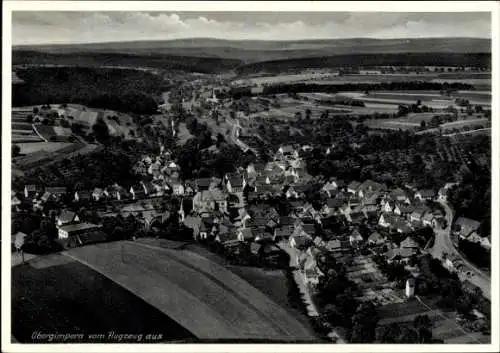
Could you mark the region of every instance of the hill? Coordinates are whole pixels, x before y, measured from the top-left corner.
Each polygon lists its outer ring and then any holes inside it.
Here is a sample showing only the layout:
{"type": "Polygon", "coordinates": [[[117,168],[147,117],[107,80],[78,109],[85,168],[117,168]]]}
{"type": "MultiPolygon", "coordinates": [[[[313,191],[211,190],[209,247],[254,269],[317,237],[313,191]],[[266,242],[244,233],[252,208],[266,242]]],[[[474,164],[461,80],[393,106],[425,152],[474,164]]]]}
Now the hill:
{"type": "Polygon", "coordinates": [[[281,41],[247,40],[226,40],[210,38],[191,38],[174,40],[118,42],[80,44],[15,46],[12,51],[34,51],[53,54],[114,53],[142,55],[169,55],[171,60],[174,56],[185,57],[209,57],[230,60],[239,60],[245,63],[260,61],[280,60],[294,58],[344,55],[351,54],[402,53],[491,53],[491,40],[479,38],[428,38],[406,39],[383,39],[361,38],[281,41]]]}

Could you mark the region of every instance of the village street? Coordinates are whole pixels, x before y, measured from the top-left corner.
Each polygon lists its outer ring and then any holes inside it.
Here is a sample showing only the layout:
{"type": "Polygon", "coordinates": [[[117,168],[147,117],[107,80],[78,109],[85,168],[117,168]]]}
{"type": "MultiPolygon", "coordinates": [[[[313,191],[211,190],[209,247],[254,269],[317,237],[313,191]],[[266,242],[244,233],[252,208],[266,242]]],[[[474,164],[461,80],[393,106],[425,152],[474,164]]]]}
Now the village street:
{"type": "Polygon", "coordinates": [[[445,210],[447,225],[446,229],[435,228],[435,233],[436,233],[434,245],[432,249],[430,249],[430,254],[437,259],[442,260],[442,255],[446,253],[449,258],[454,257],[458,257],[469,270],[458,274],[461,281],[468,280],[475,285],[481,288],[485,297],[490,300],[491,298],[491,281],[490,276],[478,268],[465,258],[455,247],[451,239],[451,226],[453,219],[453,211],[445,201],[439,201],[445,210]],[[471,272],[470,277],[465,273],[471,272]]]}

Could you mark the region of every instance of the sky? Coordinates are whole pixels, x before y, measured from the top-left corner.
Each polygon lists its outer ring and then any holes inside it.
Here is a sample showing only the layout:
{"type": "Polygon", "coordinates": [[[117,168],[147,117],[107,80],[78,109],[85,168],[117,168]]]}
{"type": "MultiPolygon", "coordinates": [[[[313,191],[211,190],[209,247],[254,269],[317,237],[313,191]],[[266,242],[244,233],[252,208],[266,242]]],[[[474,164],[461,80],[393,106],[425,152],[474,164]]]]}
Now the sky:
{"type": "Polygon", "coordinates": [[[360,12],[299,12],[295,13],[275,12],[114,12],[82,12],[14,11],[12,15],[12,45],[34,44],[85,43],[143,40],[161,40],[204,37],[238,40],[281,40],[355,38],[407,38],[430,37],[468,37],[491,38],[491,20],[489,12],[431,13],[360,12]]]}

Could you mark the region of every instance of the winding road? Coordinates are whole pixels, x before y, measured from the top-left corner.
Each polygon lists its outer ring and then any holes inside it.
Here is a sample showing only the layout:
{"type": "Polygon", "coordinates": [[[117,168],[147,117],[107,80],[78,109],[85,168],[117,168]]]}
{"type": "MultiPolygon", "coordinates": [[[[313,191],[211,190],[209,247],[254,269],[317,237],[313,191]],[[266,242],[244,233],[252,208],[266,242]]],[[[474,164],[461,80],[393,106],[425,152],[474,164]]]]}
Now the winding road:
{"type": "Polygon", "coordinates": [[[445,201],[439,201],[445,210],[446,214],[447,227],[444,229],[435,228],[436,235],[433,247],[428,252],[435,258],[441,260],[444,253],[448,256],[459,258],[467,268],[467,272],[471,271],[471,275],[469,276],[462,272],[458,274],[461,281],[467,280],[481,289],[485,297],[489,300],[491,300],[491,280],[489,275],[473,264],[458,251],[451,240],[451,227],[453,219],[453,211],[445,201]]]}

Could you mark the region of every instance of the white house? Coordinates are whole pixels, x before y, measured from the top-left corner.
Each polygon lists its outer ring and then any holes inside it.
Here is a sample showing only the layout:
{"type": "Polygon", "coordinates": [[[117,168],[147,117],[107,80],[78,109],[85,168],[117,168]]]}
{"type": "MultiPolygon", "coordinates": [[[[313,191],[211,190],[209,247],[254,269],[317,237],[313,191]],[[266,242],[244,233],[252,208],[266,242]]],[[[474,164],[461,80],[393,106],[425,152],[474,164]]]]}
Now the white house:
{"type": "Polygon", "coordinates": [[[405,292],[407,298],[412,298],[415,294],[415,280],[412,278],[411,278],[406,281],[406,285],[405,292]]]}
{"type": "Polygon", "coordinates": [[[181,196],[179,195],[184,195],[185,191],[185,189],[182,183],[176,182],[171,184],[172,189],[172,193],[175,195],[181,196]]]}

